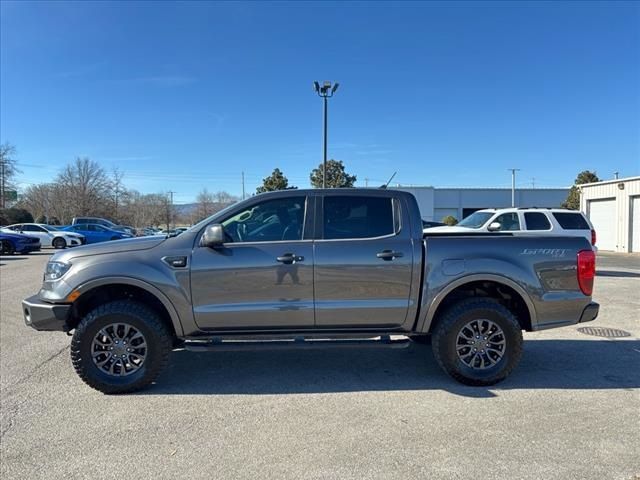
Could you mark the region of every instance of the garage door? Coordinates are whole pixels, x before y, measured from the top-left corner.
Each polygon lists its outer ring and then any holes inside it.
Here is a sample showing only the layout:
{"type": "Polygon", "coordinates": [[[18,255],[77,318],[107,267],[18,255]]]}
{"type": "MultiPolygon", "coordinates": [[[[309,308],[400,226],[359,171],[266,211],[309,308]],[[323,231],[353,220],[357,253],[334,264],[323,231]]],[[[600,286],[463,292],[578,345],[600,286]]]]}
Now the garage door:
{"type": "Polygon", "coordinates": [[[617,228],[616,221],[616,204],[615,199],[607,199],[605,200],[593,200],[589,202],[589,218],[594,226],[597,236],[597,241],[596,246],[602,250],[616,250],[616,232],[617,228]]]}
{"type": "Polygon", "coordinates": [[[631,197],[631,223],[630,227],[631,235],[631,252],[640,252],[640,197],[631,197]]]}

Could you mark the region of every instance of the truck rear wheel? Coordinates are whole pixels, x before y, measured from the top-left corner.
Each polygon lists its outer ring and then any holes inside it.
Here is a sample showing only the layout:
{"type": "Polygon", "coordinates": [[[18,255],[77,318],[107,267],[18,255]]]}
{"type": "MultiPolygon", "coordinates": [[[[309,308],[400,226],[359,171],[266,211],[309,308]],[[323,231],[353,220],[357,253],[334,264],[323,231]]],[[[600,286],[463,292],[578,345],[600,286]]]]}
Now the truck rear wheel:
{"type": "Polygon", "coordinates": [[[144,388],[153,382],[167,365],[172,343],[172,335],[156,313],[144,305],[133,301],[119,300],[99,306],[84,317],[75,330],[71,344],[71,357],[74,368],[82,380],[93,388],[107,394],[132,392],[144,388]]]}
{"type": "Polygon", "coordinates": [[[433,353],[440,367],[455,379],[464,384],[476,386],[486,386],[495,384],[505,379],[518,364],[522,354],[523,341],[521,328],[515,316],[504,306],[492,299],[478,299],[470,298],[462,301],[452,306],[439,321],[434,330],[432,341],[433,353]]]}

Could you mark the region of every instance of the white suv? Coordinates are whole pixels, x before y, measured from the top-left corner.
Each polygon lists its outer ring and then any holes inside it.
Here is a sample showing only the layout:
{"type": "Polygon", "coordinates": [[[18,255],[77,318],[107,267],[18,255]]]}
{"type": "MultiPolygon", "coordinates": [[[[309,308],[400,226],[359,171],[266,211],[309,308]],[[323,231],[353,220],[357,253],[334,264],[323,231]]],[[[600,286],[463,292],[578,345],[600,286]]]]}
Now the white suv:
{"type": "Polygon", "coordinates": [[[596,238],[596,233],[590,221],[579,211],[564,209],[527,208],[505,208],[501,209],[485,209],[477,211],[465,218],[456,225],[428,228],[423,229],[423,233],[440,232],[458,233],[469,232],[509,232],[515,235],[539,235],[537,234],[564,236],[584,236],[595,248],[596,238]]]}

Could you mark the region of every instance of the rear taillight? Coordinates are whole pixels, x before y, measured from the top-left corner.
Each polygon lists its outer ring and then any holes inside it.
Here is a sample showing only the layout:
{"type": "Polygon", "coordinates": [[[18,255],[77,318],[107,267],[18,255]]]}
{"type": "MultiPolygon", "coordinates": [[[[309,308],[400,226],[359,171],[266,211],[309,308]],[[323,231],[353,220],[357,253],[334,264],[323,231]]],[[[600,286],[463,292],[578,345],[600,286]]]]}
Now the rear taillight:
{"type": "Polygon", "coordinates": [[[591,242],[592,246],[595,246],[596,244],[596,233],[595,229],[591,229],[591,242]]]}
{"type": "Polygon", "coordinates": [[[577,257],[577,277],[580,288],[584,295],[591,296],[593,291],[593,287],[596,268],[596,258],[595,253],[591,250],[583,250],[578,252],[577,257]]]}

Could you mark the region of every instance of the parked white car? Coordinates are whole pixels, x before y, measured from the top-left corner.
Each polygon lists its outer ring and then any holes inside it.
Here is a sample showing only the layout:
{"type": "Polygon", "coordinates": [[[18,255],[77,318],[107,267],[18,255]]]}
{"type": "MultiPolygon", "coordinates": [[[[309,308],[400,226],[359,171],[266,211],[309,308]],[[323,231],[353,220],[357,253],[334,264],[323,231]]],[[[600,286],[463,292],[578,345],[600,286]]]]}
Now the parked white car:
{"type": "Polygon", "coordinates": [[[69,247],[82,245],[86,243],[84,235],[77,233],[59,230],[55,226],[43,224],[31,223],[9,225],[7,228],[15,232],[26,234],[33,237],[39,238],[41,243],[42,247],[53,247],[57,249],[62,249],[69,247]]]}
{"type": "Polygon", "coordinates": [[[477,211],[465,218],[456,225],[427,228],[423,229],[423,233],[442,232],[452,233],[477,232],[509,232],[515,235],[533,235],[584,236],[595,248],[596,240],[596,232],[588,218],[580,211],[564,209],[530,208],[505,208],[501,209],[485,209],[477,211]]]}

